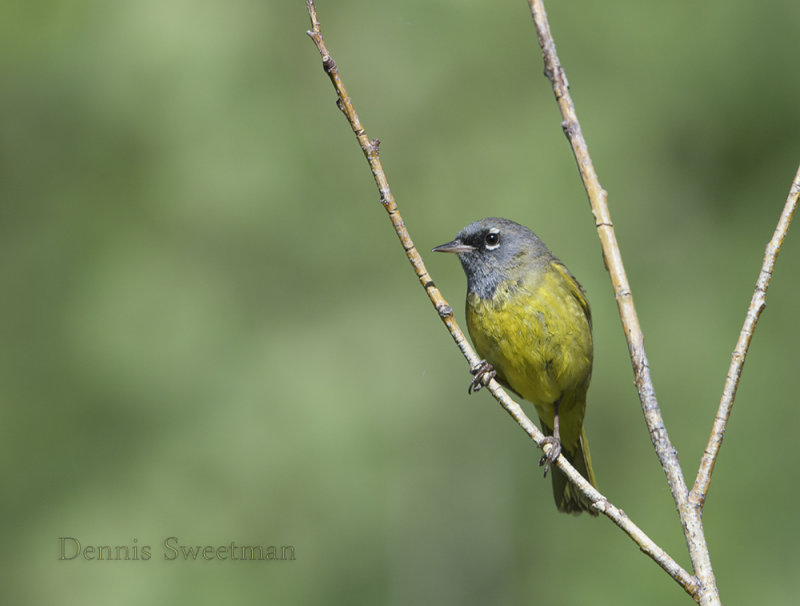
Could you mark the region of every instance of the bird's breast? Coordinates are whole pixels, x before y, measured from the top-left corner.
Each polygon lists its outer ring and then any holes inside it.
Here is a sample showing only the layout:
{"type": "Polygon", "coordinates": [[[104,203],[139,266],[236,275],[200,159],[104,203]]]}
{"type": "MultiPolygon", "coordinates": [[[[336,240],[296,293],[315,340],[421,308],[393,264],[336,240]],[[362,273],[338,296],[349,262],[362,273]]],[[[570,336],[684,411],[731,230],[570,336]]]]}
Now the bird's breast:
{"type": "Polygon", "coordinates": [[[493,365],[500,379],[523,397],[540,407],[550,405],[561,398],[565,391],[582,390],[584,396],[587,389],[592,367],[592,337],[587,312],[560,273],[551,270],[533,280],[508,280],[499,284],[491,298],[482,298],[473,292],[467,296],[466,315],[468,330],[479,355],[493,365]]]}

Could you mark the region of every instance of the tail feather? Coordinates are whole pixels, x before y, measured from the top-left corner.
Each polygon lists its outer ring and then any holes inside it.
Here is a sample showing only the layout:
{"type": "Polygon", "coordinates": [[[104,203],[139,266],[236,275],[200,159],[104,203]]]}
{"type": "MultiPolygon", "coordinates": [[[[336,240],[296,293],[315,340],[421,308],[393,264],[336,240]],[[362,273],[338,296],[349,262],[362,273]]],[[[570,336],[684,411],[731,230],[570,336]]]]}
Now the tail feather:
{"type": "MultiPolygon", "coordinates": [[[[585,511],[594,516],[599,514],[592,506],[591,501],[582,494],[555,465],[551,470],[554,497],[558,510],[563,512],[577,514],[585,511]]],[[[595,477],[591,464],[591,460],[585,433],[582,428],[577,450],[570,451],[562,444],[562,453],[575,469],[597,489],[595,477]]]]}

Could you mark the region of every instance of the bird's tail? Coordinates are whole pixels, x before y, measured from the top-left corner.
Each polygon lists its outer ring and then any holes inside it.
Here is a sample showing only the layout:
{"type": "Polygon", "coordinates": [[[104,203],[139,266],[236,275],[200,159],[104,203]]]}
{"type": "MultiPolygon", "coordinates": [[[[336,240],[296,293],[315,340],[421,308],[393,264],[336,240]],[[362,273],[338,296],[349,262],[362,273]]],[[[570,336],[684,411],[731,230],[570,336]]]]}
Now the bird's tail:
{"type": "MultiPolygon", "coordinates": [[[[585,511],[595,516],[599,513],[591,506],[591,501],[578,490],[557,467],[553,466],[551,470],[554,498],[559,511],[576,514],[585,511]]],[[[582,428],[577,450],[571,451],[562,444],[562,453],[576,470],[596,488],[596,483],[585,433],[582,428]]]]}

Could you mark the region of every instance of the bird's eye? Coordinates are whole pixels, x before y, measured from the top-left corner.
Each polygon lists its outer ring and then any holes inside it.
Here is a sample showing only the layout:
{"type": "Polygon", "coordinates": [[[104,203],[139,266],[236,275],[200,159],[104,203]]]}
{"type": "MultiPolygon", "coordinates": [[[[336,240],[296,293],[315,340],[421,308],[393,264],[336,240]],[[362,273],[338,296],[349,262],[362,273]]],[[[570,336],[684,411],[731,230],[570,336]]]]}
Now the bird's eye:
{"type": "Polygon", "coordinates": [[[490,250],[494,249],[498,247],[500,242],[500,237],[498,232],[494,231],[490,231],[490,232],[486,234],[485,239],[486,248],[490,250]]]}

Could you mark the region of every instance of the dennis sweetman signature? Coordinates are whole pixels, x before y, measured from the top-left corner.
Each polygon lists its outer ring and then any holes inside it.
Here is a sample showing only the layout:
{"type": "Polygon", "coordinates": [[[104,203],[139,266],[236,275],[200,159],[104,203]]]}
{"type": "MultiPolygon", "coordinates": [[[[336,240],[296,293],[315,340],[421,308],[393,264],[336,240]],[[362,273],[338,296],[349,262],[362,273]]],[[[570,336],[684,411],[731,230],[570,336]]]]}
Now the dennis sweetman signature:
{"type": "MultiPolygon", "coordinates": [[[[177,537],[166,537],[160,544],[163,561],[204,561],[221,560],[252,561],[256,560],[269,561],[292,561],[296,559],[294,545],[241,545],[232,540],[229,544],[215,545],[182,545],[177,537]]],[[[153,557],[153,548],[149,545],[141,545],[135,537],[129,545],[83,545],[76,537],[59,537],[59,560],[66,561],[72,560],[111,561],[129,560],[148,561],[153,557]]]]}

